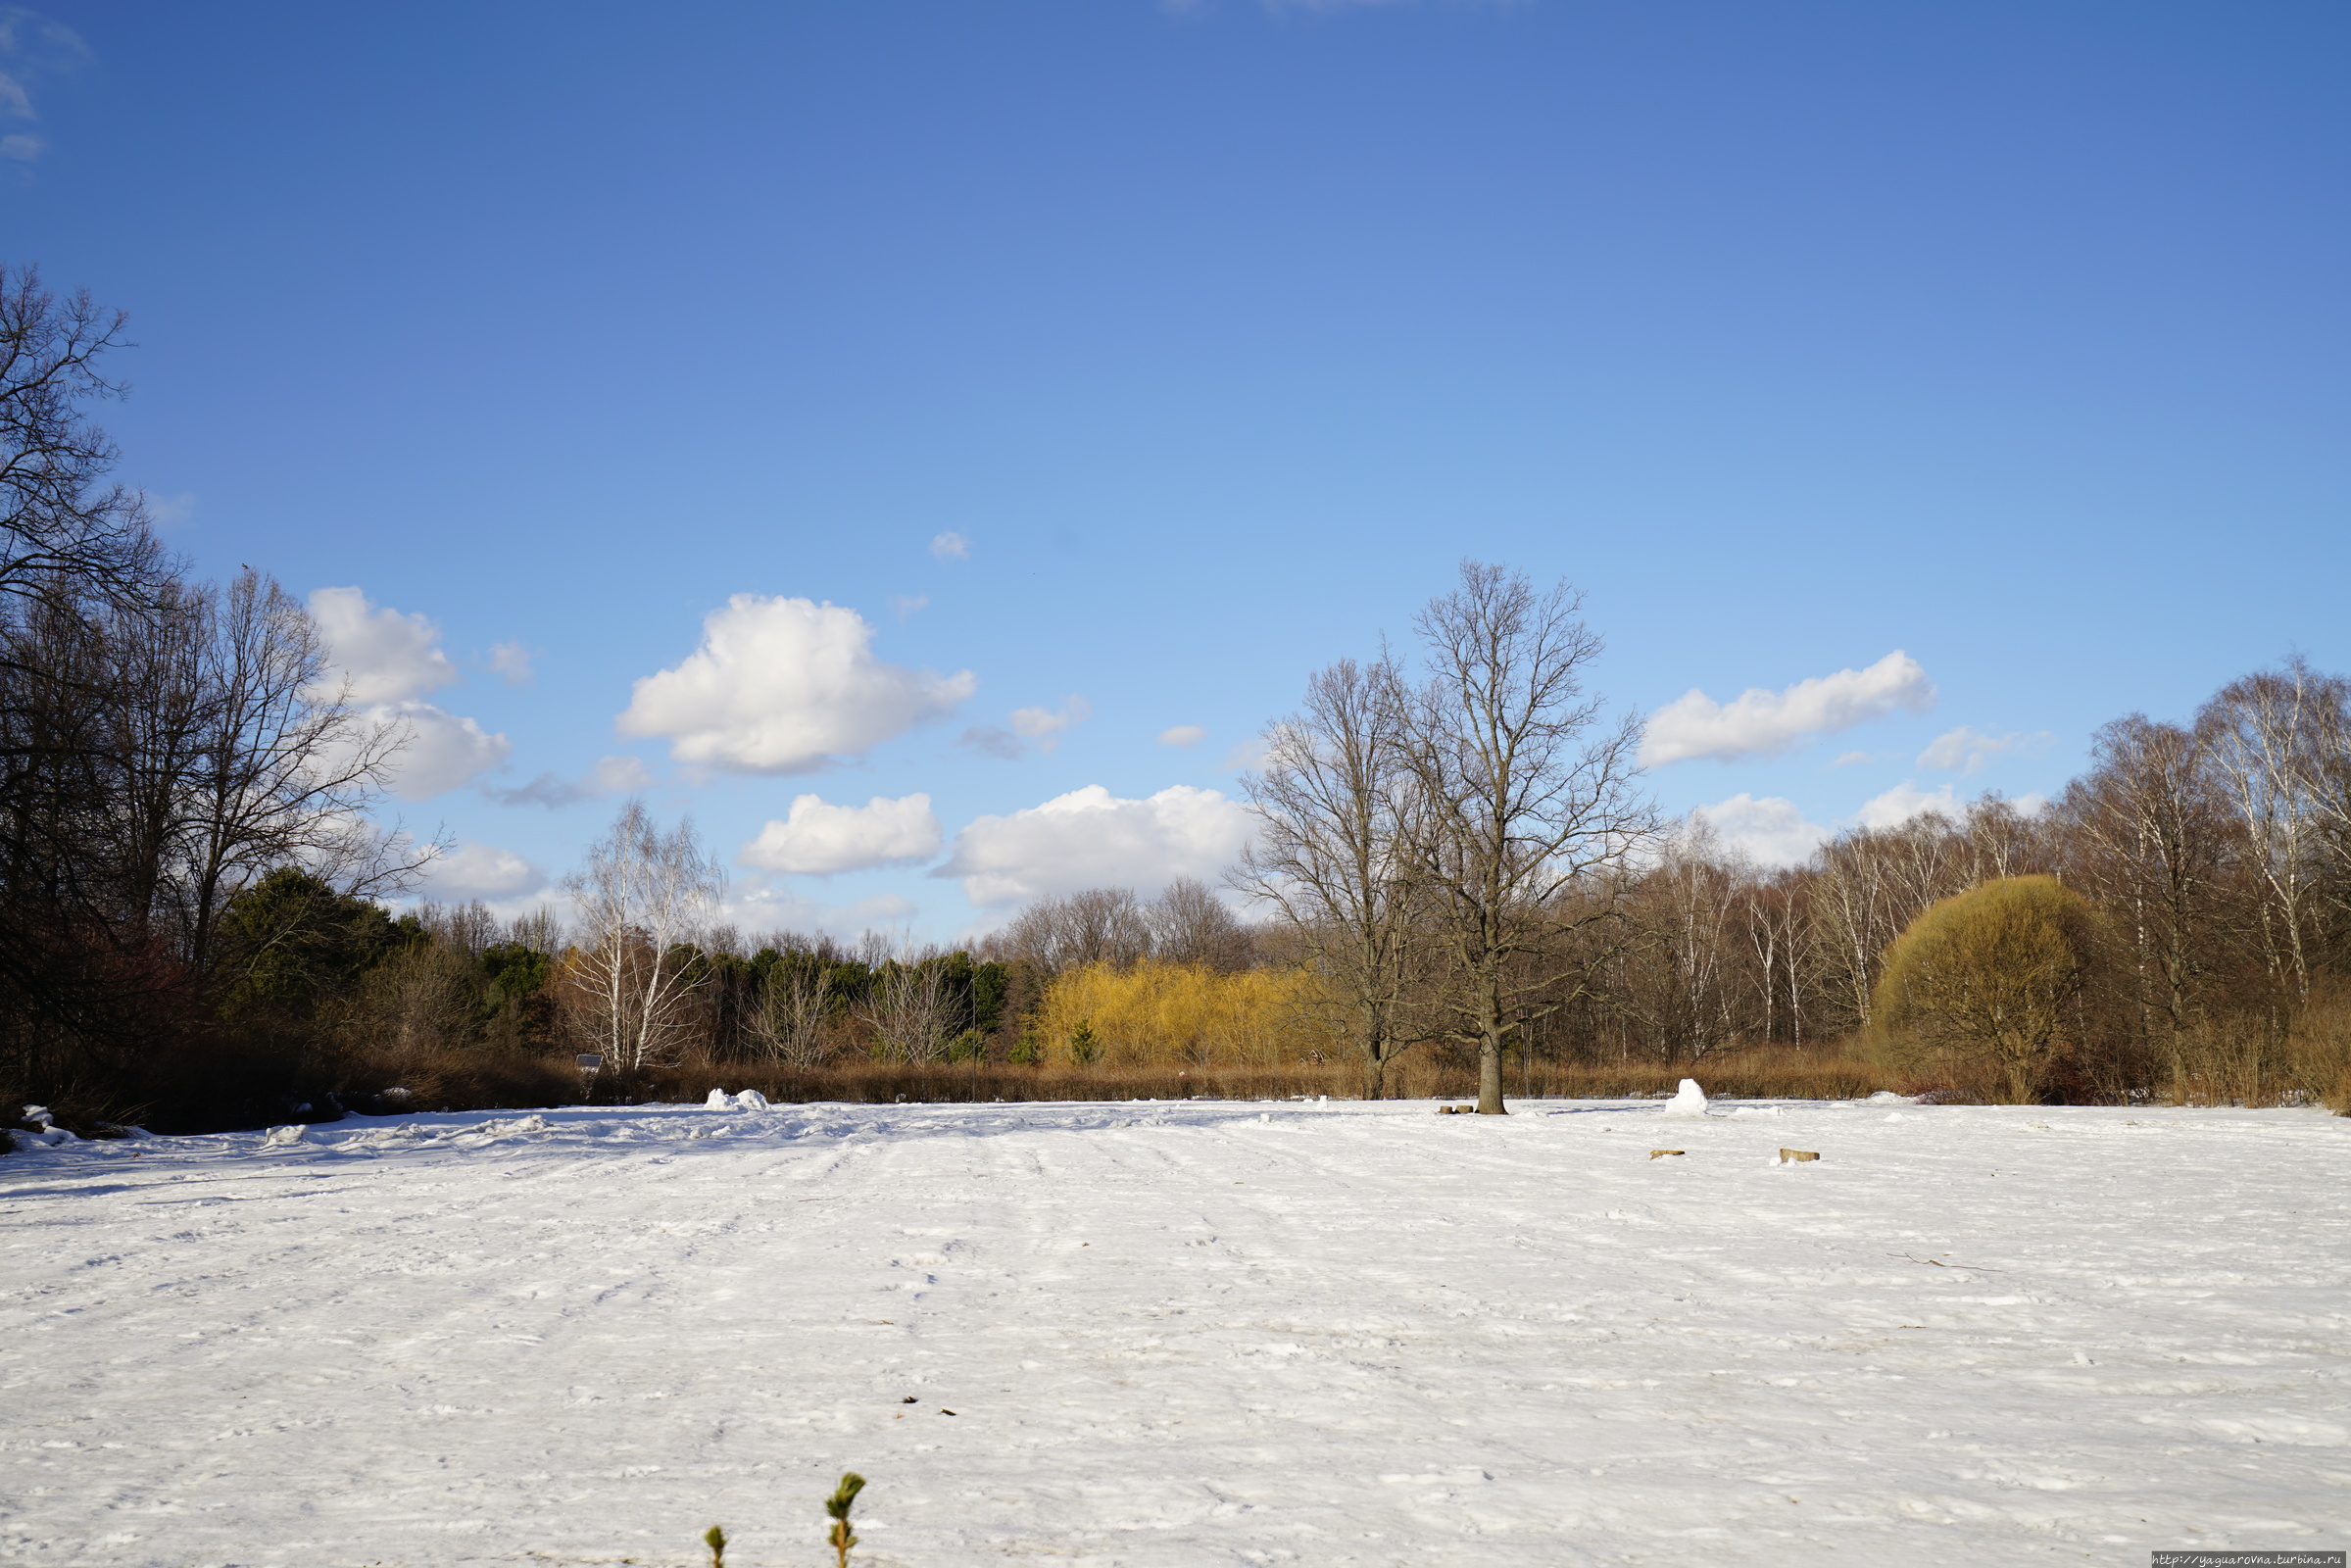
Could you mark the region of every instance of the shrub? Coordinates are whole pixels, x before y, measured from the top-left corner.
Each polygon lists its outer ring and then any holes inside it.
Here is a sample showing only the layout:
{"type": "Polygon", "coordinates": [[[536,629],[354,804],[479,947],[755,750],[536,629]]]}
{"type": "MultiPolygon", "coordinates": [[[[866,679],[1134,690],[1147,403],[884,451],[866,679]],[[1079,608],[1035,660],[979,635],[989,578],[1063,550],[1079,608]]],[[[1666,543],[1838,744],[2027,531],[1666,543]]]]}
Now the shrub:
{"type": "Polygon", "coordinates": [[[1929,906],[1891,946],[1873,1002],[1872,1054],[1905,1072],[1953,1078],[2023,1103],[2037,1098],[2057,1061],[2079,1042],[2081,999],[2088,970],[2095,917],[2086,901],[2046,875],[1993,880],[1929,906]]]}

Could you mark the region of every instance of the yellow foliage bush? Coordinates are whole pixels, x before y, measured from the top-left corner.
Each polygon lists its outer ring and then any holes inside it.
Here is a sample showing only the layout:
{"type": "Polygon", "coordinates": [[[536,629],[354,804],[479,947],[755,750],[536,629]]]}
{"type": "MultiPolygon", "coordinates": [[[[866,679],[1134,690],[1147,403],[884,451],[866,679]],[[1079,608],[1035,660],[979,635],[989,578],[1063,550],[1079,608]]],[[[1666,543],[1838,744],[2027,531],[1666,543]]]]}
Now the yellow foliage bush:
{"type": "Polygon", "coordinates": [[[1144,960],[1124,969],[1097,963],[1066,971],[1052,982],[1031,1020],[1043,1043],[1048,1063],[1072,1063],[1072,1037],[1091,1044],[1094,1062],[1106,1067],[1182,1066],[1219,1067],[1287,1065],[1334,1058],[1340,1047],[1312,1008],[1317,983],[1302,969],[1268,968],[1224,972],[1202,966],[1144,960]]]}
{"type": "Polygon", "coordinates": [[[2075,1003],[2086,979],[2095,918],[2086,901],[2049,875],[1992,880],[1929,906],[1891,946],[1874,998],[1871,1048],[1878,1059],[1911,1072],[1971,1077],[2014,1102],[2028,1102],[2037,1095],[2055,1061],[2077,1043],[2075,1003]]]}

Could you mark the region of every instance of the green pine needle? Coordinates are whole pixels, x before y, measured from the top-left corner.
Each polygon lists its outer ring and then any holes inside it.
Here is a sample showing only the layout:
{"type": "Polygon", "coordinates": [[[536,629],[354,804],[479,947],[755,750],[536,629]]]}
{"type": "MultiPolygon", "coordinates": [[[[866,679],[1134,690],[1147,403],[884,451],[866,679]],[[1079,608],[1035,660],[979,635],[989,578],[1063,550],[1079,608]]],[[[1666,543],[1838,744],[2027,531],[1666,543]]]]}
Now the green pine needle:
{"type": "Polygon", "coordinates": [[[837,1552],[837,1568],[846,1568],[850,1549],[858,1543],[851,1527],[850,1514],[854,1500],[866,1484],[864,1478],[854,1472],[845,1472],[834,1494],[826,1503],[826,1512],[835,1521],[828,1541],[837,1552]]]}

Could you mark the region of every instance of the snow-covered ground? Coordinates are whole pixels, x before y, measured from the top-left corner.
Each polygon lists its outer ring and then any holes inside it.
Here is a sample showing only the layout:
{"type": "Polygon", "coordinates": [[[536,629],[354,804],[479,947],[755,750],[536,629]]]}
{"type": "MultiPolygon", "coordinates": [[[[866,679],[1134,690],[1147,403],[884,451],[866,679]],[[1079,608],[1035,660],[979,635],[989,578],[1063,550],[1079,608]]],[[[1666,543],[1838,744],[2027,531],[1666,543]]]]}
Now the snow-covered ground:
{"type": "Polygon", "coordinates": [[[695,1563],[707,1526],[724,1524],[735,1568],[827,1563],[820,1500],[846,1467],[868,1476],[857,1563],[931,1568],[1031,1558],[1094,1564],[2145,1564],[2150,1547],[2344,1547],[2351,1531],[2351,1122],[2314,1110],[2033,1109],[1805,1103],[1671,1117],[1660,1102],[1521,1102],[1509,1119],[1432,1115],[1429,1103],[645,1107],[345,1121],[273,1146],[259,1134],[53,1147],[0,1160],[0,1558],[38,1564],[695,1563]],[[1819,1151],[1818,1163],[1775,1164],[1781,1146],[1819,1151]]]}

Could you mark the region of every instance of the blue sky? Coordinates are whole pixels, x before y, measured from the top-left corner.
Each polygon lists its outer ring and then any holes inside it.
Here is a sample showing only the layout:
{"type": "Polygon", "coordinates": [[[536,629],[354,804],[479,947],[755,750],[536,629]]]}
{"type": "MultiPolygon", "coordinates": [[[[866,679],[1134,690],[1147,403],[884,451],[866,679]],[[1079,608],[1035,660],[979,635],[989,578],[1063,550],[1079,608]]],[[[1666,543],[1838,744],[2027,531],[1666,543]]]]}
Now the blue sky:
{"type": "Polygon", "coordinates": [[[135,397],[105,417],[200,573],[255,563],[320,605],[364,692],[419,726],[404,817],[460,841],[438,892],[532,904],[635,787],[736,858],[742,921],[959,934],[1043,890],[1200,870],[1231,844],[1236,754],[1325,661],[1372,650],[1473,555],[1583,587],[1618,704],[1671,716],[1650,784],[1673,811],[1747,799],[1718,817],[1768,853],[1943,791],[2054,792],[2097,725],[2131,710],[2183,718],[2219,683],[2293,650],[2351,668],[2346,375],[2351,14],[2337,4],[1307,4],[865,0],[865,4],[52,5],[7,10],[0,99],[0,255],[133,312],[135,397]]]}

